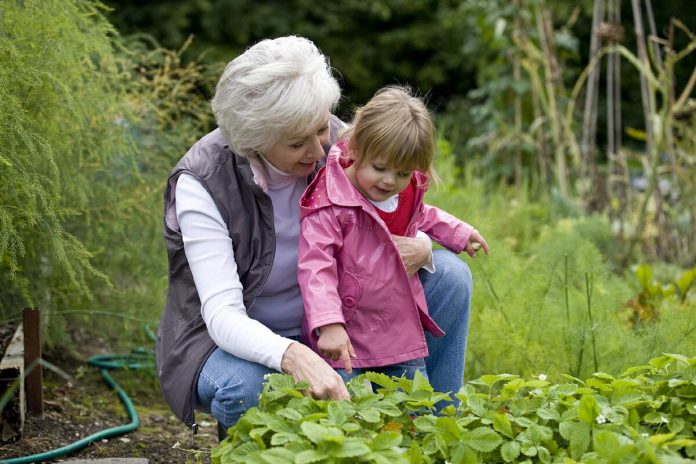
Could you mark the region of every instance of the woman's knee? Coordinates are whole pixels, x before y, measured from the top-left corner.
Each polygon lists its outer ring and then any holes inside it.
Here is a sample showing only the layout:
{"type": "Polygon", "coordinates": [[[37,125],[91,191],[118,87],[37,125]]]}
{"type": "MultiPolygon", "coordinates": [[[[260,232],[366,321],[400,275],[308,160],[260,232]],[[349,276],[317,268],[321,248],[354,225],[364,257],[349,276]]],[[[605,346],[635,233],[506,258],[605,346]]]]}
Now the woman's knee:
{"type": "Polygon", "coordinates": [[[433,260],[436,270],[436,274],[439,274],[438,285],[443,285],[447,287],[452,287],[469,291],[472,286],[472,276],[471,271],[467,263],[458,256],[447,250],[435,250],[433,253],[433,260]]]}
{"type": "Polygon", "coordinates": [[[262,365],[237,358],[219,349],[214,352],[206,363],[200,375],[198,385],[198,402],[201,409],[209,412],[226,427],[233,425],[245,411],[258,404],[259,397],[263,387],[264,377],[272,370],[262,365]]]}

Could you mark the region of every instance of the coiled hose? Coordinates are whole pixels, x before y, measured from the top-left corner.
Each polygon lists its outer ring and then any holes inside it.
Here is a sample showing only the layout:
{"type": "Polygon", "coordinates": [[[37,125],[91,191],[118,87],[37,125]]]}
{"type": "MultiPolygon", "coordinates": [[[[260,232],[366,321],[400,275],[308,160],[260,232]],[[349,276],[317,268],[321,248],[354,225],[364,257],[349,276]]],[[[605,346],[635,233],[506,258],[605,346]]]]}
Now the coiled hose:
{"type": "MultiPolygon", "coordinates": [[[[152,368],[154,364],[152,351],[139,348],[126,355],[112,355],[94,356],[88,359],[87,363],[100,369],[100,374],[109,387],[115,390],[119,398],[125,407],[130,417],[130,423],[106,429],[81,439],[63,447],[41,453],[28,456],[9,459],[0,461],[0,464],[21,464],[39,462],[58,458],[77,451],[94,442],[134,431],[140,426],[140,419],[132,402],[125,392],[109,374],[109,370],[122,368],[133,369],[152,368]]],[[[146,327],[149,337],[155,337],[150,330],[146,327]]]]}

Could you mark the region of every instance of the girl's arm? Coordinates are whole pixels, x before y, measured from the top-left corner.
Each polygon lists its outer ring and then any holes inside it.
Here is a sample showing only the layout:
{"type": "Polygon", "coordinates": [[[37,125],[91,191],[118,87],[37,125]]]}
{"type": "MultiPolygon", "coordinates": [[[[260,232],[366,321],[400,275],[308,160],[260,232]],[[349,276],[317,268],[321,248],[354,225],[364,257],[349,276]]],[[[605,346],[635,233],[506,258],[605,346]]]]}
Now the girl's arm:
{"type": "Polygon", "coordinates": [[[479,244],[484,250],[487,255],[489,251],[487,243],[480,233],[470,225],[450,214],[436,207],[424,203],[418,228],[422,231],[426,233],[434,240],[450,250],[458,254],[465,250],[469,255],[474,256],[476,252],[477,248],[474,243],[479,244]]]}
{"type": "Polygon", "coordinates": [[[298,250],[298,279],[304,302],[305,312],[305,317],[308,323],[307,330],[311,332],[322,326],[337,323],[344,324],[340,298],[337,291],[338,281],[336,254],[343,244],[343,238],[340,224],[337,217],[332,208],[324,208],[302,218],[298,250]]]}

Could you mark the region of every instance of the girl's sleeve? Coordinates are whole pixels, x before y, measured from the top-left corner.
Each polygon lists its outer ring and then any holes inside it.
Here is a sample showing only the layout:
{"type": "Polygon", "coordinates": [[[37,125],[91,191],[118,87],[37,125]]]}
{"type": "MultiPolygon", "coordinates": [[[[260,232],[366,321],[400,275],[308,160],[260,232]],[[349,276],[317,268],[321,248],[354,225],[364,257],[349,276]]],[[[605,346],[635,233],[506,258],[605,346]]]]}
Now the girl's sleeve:
{"type": "Polygon", "coordinates": [[[303,218],[301,222],[301,227],[298,252],[298,279],[305,306],[305,319],[307,323],[306,329],[310,332],[321,326],[334,323],[345,323],[342,312],[340,299],[337,288],[338,284],[338,277],[336,256],[343,243],[343,237],[340,224],[332,208],[324,208],[303,218]]]}
{"type": "Polygon", "coordinates": [[[201,302],[201,314],[210,336],[217,345],[227,352],[243,359],[258,363],[279,371],[282,358],[292,340],[279,336],[261,323],[248,317],[243,301],[243,289],[237,271],[231,239],[227,228],[212,198],[198,180],[191,176],[183,174],[178,178],[176,189],[176,213],[183,239],[185,252],[201,302]]]}
{"type": "Polygon", "coordinates": [[[430,236],[433,240],[457,254],[462,252],[467,244],[475,227],[438,208],[430,205],[423,204],[418,229],[430,236]]]}

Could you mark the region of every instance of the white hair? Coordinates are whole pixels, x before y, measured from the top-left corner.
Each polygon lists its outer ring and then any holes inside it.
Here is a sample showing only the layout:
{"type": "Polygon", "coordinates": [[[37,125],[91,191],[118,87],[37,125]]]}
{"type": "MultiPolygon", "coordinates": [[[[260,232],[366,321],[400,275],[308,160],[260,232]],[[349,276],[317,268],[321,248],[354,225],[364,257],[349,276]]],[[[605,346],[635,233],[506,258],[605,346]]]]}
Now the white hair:
{"type": "Polygon", "coordinates": [[[243,156],[253,157],[265,151],[286,136],[305,135],[319,126],[327,112],[333,111],[340,97],[340,88],[332,73],[328,60],[310,40],[296,36],[264,40],[254,45],[227,65],[217,85],[211,106],[218,125],[233,152],[243,156]]]}

